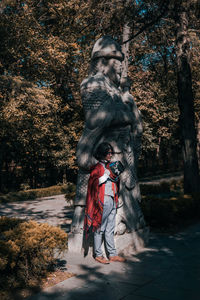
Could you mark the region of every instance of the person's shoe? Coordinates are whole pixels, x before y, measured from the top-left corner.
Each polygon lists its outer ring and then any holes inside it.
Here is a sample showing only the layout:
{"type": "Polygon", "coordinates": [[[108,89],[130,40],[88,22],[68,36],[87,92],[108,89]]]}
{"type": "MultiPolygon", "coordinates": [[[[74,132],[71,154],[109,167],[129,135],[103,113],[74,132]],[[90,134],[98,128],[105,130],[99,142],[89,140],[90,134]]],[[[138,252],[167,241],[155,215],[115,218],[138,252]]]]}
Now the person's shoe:
{"type": "Polygon", "coordinates": [[[120,256],[110,256],[109,259],[111,262],[125,262],[126,260],[126,259],[120,256]]]}
{"type": "Polygon", "coordinates": [[[94,258],[96,259],[95,260],[99,262],[100,263],[105,264],[109,264],[109,261],[102,256],[98,256],[94,258]]]}

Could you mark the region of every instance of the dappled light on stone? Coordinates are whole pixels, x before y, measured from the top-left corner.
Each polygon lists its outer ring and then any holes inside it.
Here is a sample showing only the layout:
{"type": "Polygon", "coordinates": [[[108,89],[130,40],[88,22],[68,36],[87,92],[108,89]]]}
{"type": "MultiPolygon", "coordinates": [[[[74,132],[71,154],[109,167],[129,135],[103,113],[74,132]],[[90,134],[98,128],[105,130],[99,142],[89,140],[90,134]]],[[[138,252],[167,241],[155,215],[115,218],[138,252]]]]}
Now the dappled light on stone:
{"type": "Polygon", "coordinates": [[[140,113],[132,96],[129,91],[130,87],[130,81],[126,78],[121,79],[123,54],[120,45],[110,37],[104,36],[97,41],[93,47],[89,75],[81,84],[81,94],[85,118],[85,126],[77,148],[77,160],[79,167],[76,196],[75,201],[75,210],[69,240],[69,250],[80,252],[82,246],[84,209],[86,203],[87,187],[90,169],[97,161],[94,156],[94,154],[99,144],[103,142],[108,142],[114,149],[113,161],[120,161],[125,166],[125,170],[120,176],[120,187],[119,204],[116,222],[116,246],[121,250],[127,246],[131,245],[135,250],[143,246],[148,237],[148,232],[139,203],[141,199],[140,191],[136,172],[138,159],[140,152],[142,131],[143,131],[140,113]]]}

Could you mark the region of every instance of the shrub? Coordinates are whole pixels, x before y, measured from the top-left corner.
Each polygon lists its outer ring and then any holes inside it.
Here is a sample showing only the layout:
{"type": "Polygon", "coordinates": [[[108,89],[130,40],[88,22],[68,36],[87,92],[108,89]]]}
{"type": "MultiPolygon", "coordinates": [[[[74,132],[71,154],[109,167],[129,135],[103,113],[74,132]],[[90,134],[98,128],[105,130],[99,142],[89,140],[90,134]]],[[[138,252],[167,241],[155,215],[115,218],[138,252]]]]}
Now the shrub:
{"type": "Polygon", "coordinates": [[[199,218],[200,206],[200,195],[194,195],[192,196],[183,194],[183,178],[181,179],[174,179],[166,181],[162,180],[161,182],[149,184],[150,183],[144,183],[140,184],[141,191],[142,197],[142,204],[141,204],[145,219],[150,226],[157,228],[161,228],[165,230],[172,229],[174,227],[183,225],[188,223],[190,220],[199,218]]]}
{"type": "Polygon", "coordinates": [[[22,201],[32,200],[37,198],[50,196],[62,194],[67,194],[69,198],[70,197],[75,194],[74,193],[75,189],[75,185],[71,183],[67,183],[66,185],[58,185],[45,188],[36,189],[20,191],[18,192],[11,192],[9,193],[4,195],[0,195],[0,203],[5,203],[9,202],[22,201]]]}
{"type": "Polygon", "coordinates": [[[172,179],[172,180],[165,181],[167,180],[163,180],[157,183],[140,183],[141,194],[144,195],[160,194],[175,193],[173,192],[179,193],[183,191],[183,179],[172,179]]]}
{"type": "Polygon", "coordinates": [[[61,185],[63,186],[58,185],[45,188],[42,188],[33,190],[29,190],[29,192],[32,191],[36,193],[36,196],[37,198],[50,196],[62,194],[64,194],[68,192],[68,186],[70,186],[70,184],[65,184],[67,185],[61,185]]]}
{"type": "Polygon", "coordinates": [[[157,195],[150,195],[148,196],[143,196],[142,204],[141,204],[145,219],[150,226],[157,228],[168,229],[174,226],[178,226],[186,224],[188,221],[199,217],[200,208],[199,201],[198,197],[193,197],[189,195],[181,195],[174,197],[170,197],[164,198],[157,195]]]}
{"type": "Polygon", "coordinates": [[[21,201],[32,200],[36,198],[37,196],[36,197],[36,192],[34,190],[30,190],[30,191],[11,192],[7,194],[3,195],[0,196],[0,203],[4,203],[16,201],[21,201]]]}
{"type": "Polygon", "coordinates": [[[65,197],[68,201],[69,198],[74,198],[75,197],[76,189],[76,185],[72,183],[68,183],[68,186],[67,191],[65,197]]]}
{"type": "Polygon", "coordinates": [[[71,183],[71,184],[68,189],[68,192],[66,193],[65,198],[67,202],[67,206],[69,207],[73,207],[74,203],[73,201],[75,197],[76,189],[76,185],[71,183]]]}
{"type": "Polygon", "coordinates": [[[56,254],[62,253],[67,247],[67,234],[58,227],[54,227],[47,224],[39,224],[34,221],[26,221],[13,218],[4,217],[0,217],[0,279],[1,277],[0,289],[3,290],[11,288],[17,288],[23,286],[30,286],[32,281],[33,282],[39,281],[41,277],[45,276],[51,267],[55,264],[56,258],[56,254]]]}

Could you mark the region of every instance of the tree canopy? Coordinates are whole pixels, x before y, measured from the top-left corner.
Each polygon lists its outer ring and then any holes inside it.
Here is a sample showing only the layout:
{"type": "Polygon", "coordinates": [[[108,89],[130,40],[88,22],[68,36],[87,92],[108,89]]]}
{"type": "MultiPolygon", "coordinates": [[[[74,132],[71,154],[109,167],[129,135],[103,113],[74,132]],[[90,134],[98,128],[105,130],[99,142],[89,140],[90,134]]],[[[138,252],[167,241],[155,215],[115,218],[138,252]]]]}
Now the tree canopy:
{"type": "MultiPolygon", "coordinates": [[[[157,157],[158,167],[164,164],[178,169],[182,168],[180,153],[180,130],[177,81],[176,22],[174,15],[174,9],[176,1],[151,0],[139,1],[118,0],[106,1],[54,0],[48,1],[44,0],[30,1],[5,0],[0,2],[0,37],[1,41],[0,50],[0,120],[1,128],[0,137],[1,145],[0,156],[1,190],[5,189],[6,183],[3,177],[5,172],[9,172],[12,163],[21,168],[24,180],[29,180],[31,186],[44,185],[44,178],[39,180],[42,168],[47,172],[54,171],[57,183],[67,169],[68,174],[74,173],[77,167],[75,154],[76,146],[82,131],[84,121],[79,90],[80,83],[87,74],[91,49],[96,39],[105,34],[111,35],[121,43],[124,24],[128,24],[130,31],[129,64],[129,76],[133,82],[131,91],[142,114],[144,126],[143,147],[140,165],[142,169],[151,167],[157,157]]],[[[190,60],[194,100],[195,126],[199,124],[200,98],[199,87],[200,83],[198,54],[200,46],[199,38],[200,30],[199,22],[200,8],[198,1],[191,0],[188,12],[188,34],[190,41],[190,60]]],[[[49,184],[48,178],[45,184],[49,184]]]]}

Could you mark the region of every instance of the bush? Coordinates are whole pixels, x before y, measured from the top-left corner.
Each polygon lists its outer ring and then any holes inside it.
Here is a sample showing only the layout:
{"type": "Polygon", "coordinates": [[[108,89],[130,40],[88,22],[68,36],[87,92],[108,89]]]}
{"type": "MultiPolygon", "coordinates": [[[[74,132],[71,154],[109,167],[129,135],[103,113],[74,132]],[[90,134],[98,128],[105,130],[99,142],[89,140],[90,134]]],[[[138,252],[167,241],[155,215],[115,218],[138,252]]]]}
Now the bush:
{"type": "Polygon", "coordinates": [[[142,197],[142,204],[141,204],[145,219],[149,225],[155,228],[162,229],[166,230],[175,228],[185,224],[185,225],[193,219],[198,219],[200,210],[200,199],[199,195],[194,195],[192,196],[183,194],[183,179],[173,179],[171,180],[163,180],[160,182],[151,184],[147,183],[140,184],[141,191],[142,197]]]}
{"type": "Polygon", "coordinates": [[[36,192],[34,190],[30,190],[30,191],[11,192],[7,194],[3,195],[0,196],[0,203],[4,203],[17,201],[21,201],[32,200],[36,198],[37,196],[36,197],[36,192]]]}
{"type": "Polygon", "coordinates": [[[156,228],[169,229],[175,226],[180,226],[186,224],[190,220],[199,218],[200,207],[199,202],[199,197],[193,197],[189,195],[180,195],[176,197],[172,197],[166,198],[160,197],[157,195],[152,195],[148,196],[143,196],[142,204],[141,204],[145,219],[149,225],[156,228]]]}
{"type": "Polygon", "coordinates": [[[65,194],[65,198],[67,202],[67,206],[69,207],[73,207],[74,203],[73,201],[75,197],[76,190],[76,186],[75,184],[71,184],[68,189],[68,191],[66,195],[65,194]]]}
{"type": "Polygon", "coordinates": [[[171,180],[166,181],[162,180],[161,182],[155,183],[150,183],[152,184],[146,183],[140,183],[141,194],[143,195],[160,194],[174,193],[174,192],[178,193],[183,192],[183,179],[181,179],[177,180],[173,179],[171,180]]]}
{"type": "Polygon", "coordinates": [[[50,187],[37,189],[33,190],[29,190],[29,192],[33,191],[34,193],[35,191],[36,195],[37,198],[51,196],[55,195],[64,194],[68,192],[68,189],[70,185],[70,182],[69,184],[63,185],[59,186],[61,185],[52,186],[50,187]]]}
{"type": "Polygon", "coordinates": [[[70,197],[74,194],[75,186],[75,185],[71,183],[67,183],[66,185],[58,185],[45,188],[36,189],[20,191],[18,192],[11,192],[7,194],[3,195],[0,195],[0,203],[5,203],[9,202],[22,201],[32,200],[37,198],[50,196],[62,194],[67,194],[69,198],[70,197]]]}
{"type": "Polygon", "coordinates": [[[68,183],[68,186],[67,191],[65,197],[67,199],[74,198],[76,193],[76,185],[72,183],[68,183]]]}
{"type": "Polygon", "coordinates": [[[54,227],[47,224],[39,224],[33,220],[28,222],[14,218],[0,217],[0,279],[1,277],[0,289],[5,291],[10,289],[29,286],[39,280],[46,275],[50,268],[54,265],[56,260],[55,255],[63,252],[67,247],[67,234],[58,227],[54,227]]]}

